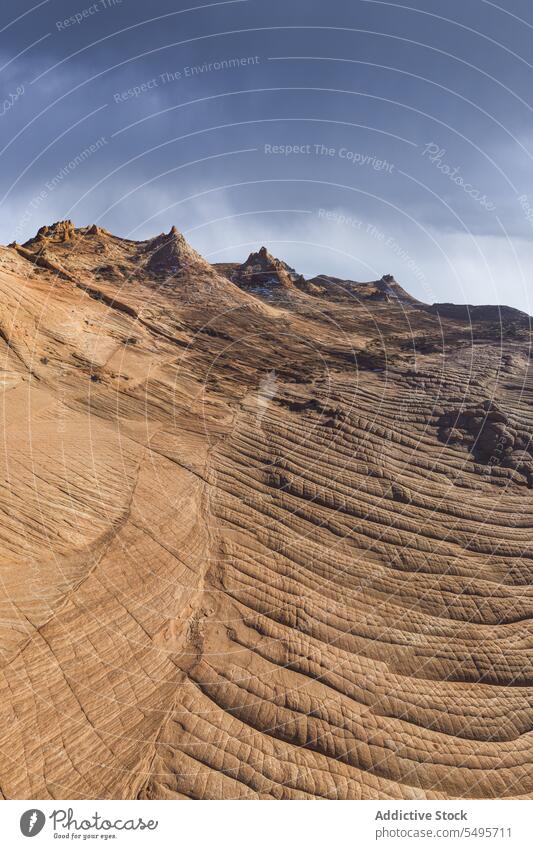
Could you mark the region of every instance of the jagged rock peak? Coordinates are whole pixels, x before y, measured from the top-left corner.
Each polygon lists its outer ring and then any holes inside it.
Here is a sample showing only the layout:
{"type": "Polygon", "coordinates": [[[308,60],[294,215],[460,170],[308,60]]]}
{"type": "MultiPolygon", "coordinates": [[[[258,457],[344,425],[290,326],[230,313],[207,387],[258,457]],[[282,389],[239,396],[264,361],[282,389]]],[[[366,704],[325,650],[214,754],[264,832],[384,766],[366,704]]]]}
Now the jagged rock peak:
{"type": "Polygon", "coordinates": [[[150,255],[146,268],[150,273],[169,276],[174,275],[193,266],[211,268],[207,262],[191,247],[181,232],[173,225],[169,233],[163,233],[148,242],[143,250],[150,255]]]}
{"type": "Polygon", "coordinates": [[[375,283],[376,291],[375,297],[387,300],[394,300],[406,302],[415,302],[416,300],[404,290],[402,286],[397,282],[393,275],[389,273],[390,274],[384,274],[380,280],[375,283]]]}
{"type": "Polygon", "coordinates": [[[155,249],[168,245],[176,245],[182,247],[189,247],[187,242],[182,233],[173,225],[168,233],[164,232],[153,238],[148,240],[145,247],[146,252],[151,252],[155,249]]]}
{"type": "Polygon", "coordinates": [[[288,264],[272,255],[264,245],[258,251],[250,253],[244,264],[241,266],[244,267],[255,264],[259,264],[263,268],[269,267],[282,268],[288,271],[295,271],[288,264]]]}
{"type": "Polygon", "coordinates": [[[246,261],[235,270],[232,278],[240,287],[252,289],[270,287],[292,288],[296,285],[305,283],[304,278],[286,263],[270,254],[264,245],[258,251],[250,253],[246,261]]]}
{"type": "Polygon", "coordinates": [[[109,232],[103,228],[95,224],[89,226],[84,230],[85,235],[94,236],[110,236],[109,232]]]}
{"type": "Polygon", "coordinates": [[[57,244],[72,241],[77,238],[90,236],[93,237],[112,237],[111,233],[105,229],[95,224],[84,226],[77,229],[71,219],[66,219],[55,222],[51,224],[42,226],[38,231],[36,235],[24,243],[25,246],[42,250],[46,244],[57,244]]]}
{"type": "Polygon", "coordinates": [[[39,229],[35,238],[29,241],[31,242],[36,240],[41,241],[46,240],[50,241],[63,242],[73,239],[76,235],[76,229],[73,223],[70,219],[58,221],[50,225],[45,225],[39,229]]]}
{"type": "Polygon", "coordinates": [[[250,254],[249,259],[256,257],[262,260],[266,260],[273,263],[277,263],[282,262],[276,258],[271,254],[269,252],[265,246],[262,246],[257,253],[250,254]]]}

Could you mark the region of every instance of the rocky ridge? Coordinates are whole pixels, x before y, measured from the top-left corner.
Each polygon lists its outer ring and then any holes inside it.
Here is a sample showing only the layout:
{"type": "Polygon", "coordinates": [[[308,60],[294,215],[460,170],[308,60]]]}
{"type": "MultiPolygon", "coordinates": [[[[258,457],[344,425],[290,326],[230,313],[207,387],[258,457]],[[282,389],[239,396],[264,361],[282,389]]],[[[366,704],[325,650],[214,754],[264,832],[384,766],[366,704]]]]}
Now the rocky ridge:
{"type": "Polygon", "coordinates": [[[114,236],[98,226],[77,228],[69,221],[42,228],[28,243],[0,248],[0,335],[3,417],[0,630],[0,789],[5,798],[183,798],[350,799],[532,798],[533,794],[532,560],[531,441],[533,426],[530,317],[516,311],[421,304],[388,275],[365,284],[321,276],[309,281],[262,248],[243,263],[210,264],[176,230],[139,242],[114,236]]]}

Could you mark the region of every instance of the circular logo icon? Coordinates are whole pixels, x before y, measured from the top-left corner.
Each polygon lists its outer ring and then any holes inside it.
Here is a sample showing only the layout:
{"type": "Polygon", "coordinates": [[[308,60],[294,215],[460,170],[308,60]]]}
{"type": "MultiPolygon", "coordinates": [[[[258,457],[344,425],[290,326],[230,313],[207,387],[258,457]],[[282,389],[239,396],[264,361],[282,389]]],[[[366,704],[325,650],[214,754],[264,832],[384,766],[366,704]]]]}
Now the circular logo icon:
{"type": "Polygon", "coordinates": [[[44,826],[46,821],[45,813],[38,809],[29,809],[23,813],[20,819],[20,829],[23,835],[27,837],[33,837],[40,833],[44,826]]]}

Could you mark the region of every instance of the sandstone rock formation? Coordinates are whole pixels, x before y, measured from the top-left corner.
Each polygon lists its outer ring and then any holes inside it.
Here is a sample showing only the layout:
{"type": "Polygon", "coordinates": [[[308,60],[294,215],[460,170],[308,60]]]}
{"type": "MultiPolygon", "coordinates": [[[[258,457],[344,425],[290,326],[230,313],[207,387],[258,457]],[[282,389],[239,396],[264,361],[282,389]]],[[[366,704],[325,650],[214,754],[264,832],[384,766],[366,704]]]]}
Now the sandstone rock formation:
{"type": "Polygon", "coordinates": [[[531,322],[515,310],[499,323],[492,308],[430,307],[411,298],[391,276],[364,284],[321,276],[309,282],[263,249],[242,264],[209,265],[176,230],[142,243],[120,238],[100,229],[59,221],[25,244],[0,249],[0,327],[2,410],[0,685],[0,790],[5,798],[313,798],[352,799],[529,798],[533,795],[532,432],[531,322]]]}
{"type": "Polygon", "coordinates": [[[296,284],[305,282],[303,276],[298,274],[286,263],[272,256],[263,245],[258,252],[251,253],[246,261],[235,269],[231,279],[242,288],[250,289],[257,292],[263,292],[272,288],[292,289],[296,284]]]}

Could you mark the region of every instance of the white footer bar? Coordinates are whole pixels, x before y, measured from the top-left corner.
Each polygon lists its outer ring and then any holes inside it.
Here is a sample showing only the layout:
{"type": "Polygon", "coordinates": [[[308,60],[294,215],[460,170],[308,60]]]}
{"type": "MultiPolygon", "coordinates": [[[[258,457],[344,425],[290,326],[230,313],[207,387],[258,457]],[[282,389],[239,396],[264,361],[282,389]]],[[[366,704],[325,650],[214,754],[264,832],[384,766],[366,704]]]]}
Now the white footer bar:
{"type": "Polygon", "coordinates": [[[287,802],[267,801],[210,801],[202,802],[168,801],[5,801],[0,803],[2,845],[42,847],[68,845],[135,847],[185,847],[210,845],[218,849],[288,849],[293,846],[308,849],[387,847],[422,847],[426,848],[498,846],[506,848],[532,845],[533,801],[446,801],[442,802],[316,801],[287,802]]]}

